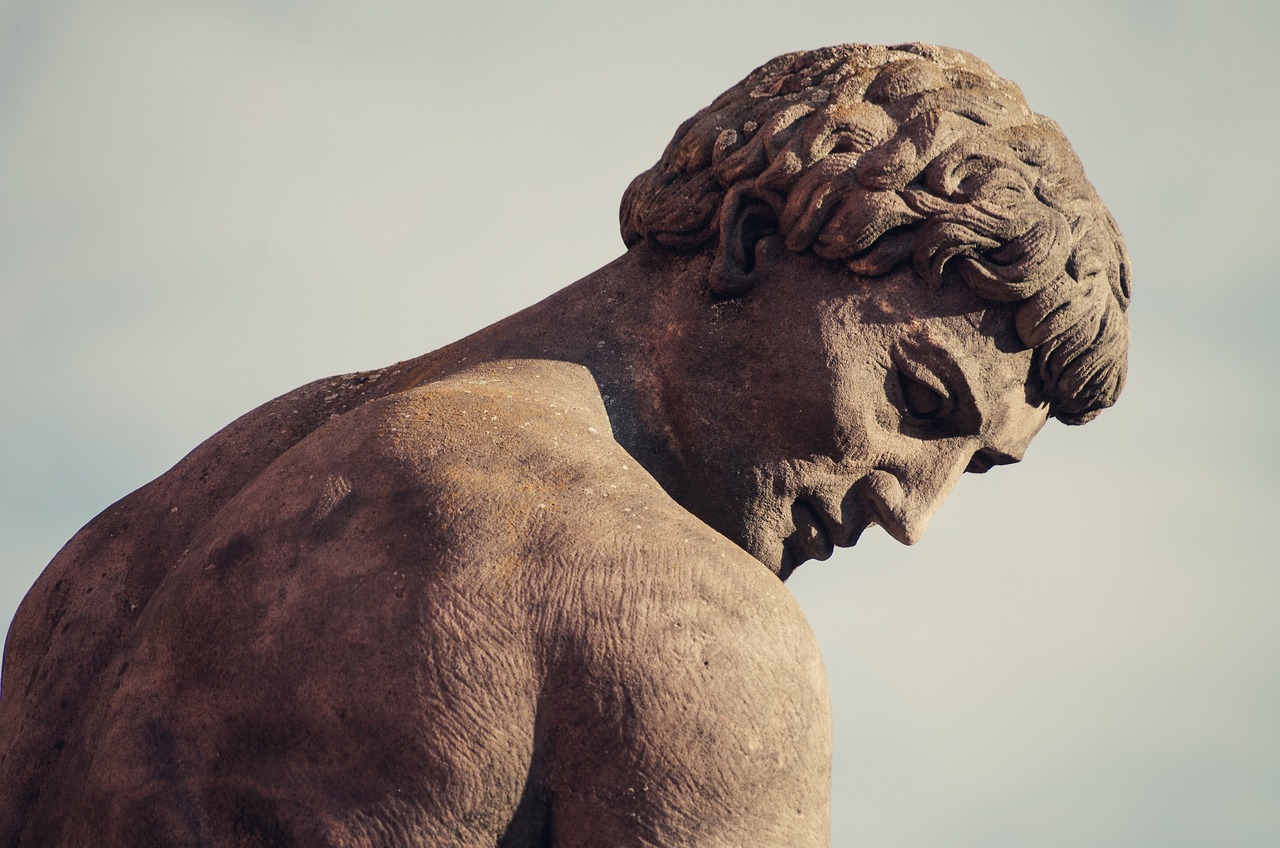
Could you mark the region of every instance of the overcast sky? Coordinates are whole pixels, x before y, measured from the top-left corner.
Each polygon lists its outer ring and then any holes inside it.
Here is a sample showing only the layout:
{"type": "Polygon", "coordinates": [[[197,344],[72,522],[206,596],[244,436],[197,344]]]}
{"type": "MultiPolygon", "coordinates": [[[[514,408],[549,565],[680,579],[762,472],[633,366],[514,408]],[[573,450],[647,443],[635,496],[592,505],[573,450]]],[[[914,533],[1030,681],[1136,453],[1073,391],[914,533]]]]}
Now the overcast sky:
{"type": "Polygon", "coordinates": [[[384,365],[432,349],[537,300],[620,254],[616,205],[630,178],[654,162],[678,123],[763,61],[785,51],[847,41],[933,41],[969,50],[1021,85],[1032,107],[1060,122],[1125,233],[1135,265],[1130,384],[1119,405],[1083,429],[1050,424],[1020,466],[964,480],[919,546],[903,549],[878,530],[826,563],[805,565],[791,582],[824,646],[835,712],[834,844],[883,848],[1273,848],[1280,843],[1280,581],[1271,533],[1280,503],[1277,436],[1280,291],[1275,274],[1280,6],[1274,3],[1082,2],[751,2],[542,3],[246,0],[2,0],[0,33],[0,627],[59,546],[96,513],[169,467],[194,445],[252,406],[317,377],[384,365]]]}

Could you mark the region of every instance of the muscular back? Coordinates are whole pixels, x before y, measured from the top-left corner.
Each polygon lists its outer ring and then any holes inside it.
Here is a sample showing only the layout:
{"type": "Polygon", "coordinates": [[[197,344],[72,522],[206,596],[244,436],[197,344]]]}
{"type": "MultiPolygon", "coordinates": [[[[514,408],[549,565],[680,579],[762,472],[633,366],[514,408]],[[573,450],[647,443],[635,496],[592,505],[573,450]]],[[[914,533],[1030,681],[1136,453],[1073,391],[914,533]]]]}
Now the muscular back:
{"type": "Polygon", "coordinates": [[[58,772],[67,771],[64,755],[71,735],[83,723],[87,699],[136,627],[152,596],[188,548],[194,535],[255,477],[309,433],[366,400],[393,391],[397,369],[318,380],[253,410],[199,446],[167,473],[108,508],[80,531],[49,564],[18,610],[7,637],[0,702],[0,787],[0,844],[11,844],[58,772]]]}
{"type": "Polygon", "coordinates": [[[21,844],[578,845],[823,844],[829,747],[824,685],[812,638],[784,588],[761,565],[679,508],[610,436],[609,422],[588,375],[571,365],[501,362],[402,391],[393,372],[315,384],[258,410],[205,444],[167,475],[104,513],[60,554],[15,621],[9,656],[32,657],[34,641],[50,646],[41,661],[6,668],[3,724],[20,727],[0,767],[21,844]]]}

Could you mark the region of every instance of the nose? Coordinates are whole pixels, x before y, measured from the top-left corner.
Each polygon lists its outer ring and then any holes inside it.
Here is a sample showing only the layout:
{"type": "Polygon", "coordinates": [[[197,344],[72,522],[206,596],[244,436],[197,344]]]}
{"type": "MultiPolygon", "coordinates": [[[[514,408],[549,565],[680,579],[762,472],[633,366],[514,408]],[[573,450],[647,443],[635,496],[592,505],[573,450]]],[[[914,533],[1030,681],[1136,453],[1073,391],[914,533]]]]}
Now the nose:
{"type": "Polygon", "coordinates": [[[878,514],[879,522],[892,537],[904,545],[913,545],[921,539],[931,519],[966,470],[974,453],[973,445],[934,442],[918,444],[919,452],[915,455],[902,458],[890,465],[883,465],[867,478],[870,499],[878,514]]]}

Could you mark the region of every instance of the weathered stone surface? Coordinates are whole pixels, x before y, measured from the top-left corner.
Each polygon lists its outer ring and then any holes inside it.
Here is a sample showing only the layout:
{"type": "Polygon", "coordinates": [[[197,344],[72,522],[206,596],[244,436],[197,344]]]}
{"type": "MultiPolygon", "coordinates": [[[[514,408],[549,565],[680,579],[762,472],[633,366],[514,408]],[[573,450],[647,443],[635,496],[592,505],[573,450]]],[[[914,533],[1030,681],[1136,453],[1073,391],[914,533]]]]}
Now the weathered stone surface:
{"type": "Polygon", "coordinates": [[[201,445],[169,472],[94,518],[55,558],[23,603],[7,641],[0,715],[0,845],[820,845],[828,843],[829,717],[822,664],[806,622],[778,578],[877,524],[906,545],[916,541],[961,474],[1017,461],[1048,416],[1080,424],[1114,401],[1124,380],[1129,270],[1118,232],[1055,124],[1029,111],[1016,87],[967,54],[921,44],[892,48],[849,46],[779,57],[684,124],[656,166],[632,182],[622,206],[626,255],[539,304],[445,348],[380,371],[321,380],[252,411],[201,445]]]}

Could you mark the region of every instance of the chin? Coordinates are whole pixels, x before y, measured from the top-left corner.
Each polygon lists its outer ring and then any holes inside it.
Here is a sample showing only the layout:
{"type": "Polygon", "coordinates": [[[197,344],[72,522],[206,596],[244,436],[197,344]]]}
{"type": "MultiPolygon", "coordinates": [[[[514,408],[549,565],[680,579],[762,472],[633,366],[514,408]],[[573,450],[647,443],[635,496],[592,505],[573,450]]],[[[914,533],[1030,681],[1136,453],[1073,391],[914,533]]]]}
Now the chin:
{"type": "Polygon", "coordinates": [[[781,555],[778,567],[773,569],[781,581],[786,581],[797,568],[807,560],[803,558],[796,558],[790,550],[784,550],[781,555]]]}

